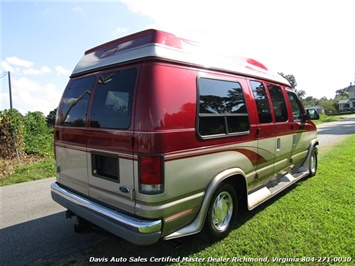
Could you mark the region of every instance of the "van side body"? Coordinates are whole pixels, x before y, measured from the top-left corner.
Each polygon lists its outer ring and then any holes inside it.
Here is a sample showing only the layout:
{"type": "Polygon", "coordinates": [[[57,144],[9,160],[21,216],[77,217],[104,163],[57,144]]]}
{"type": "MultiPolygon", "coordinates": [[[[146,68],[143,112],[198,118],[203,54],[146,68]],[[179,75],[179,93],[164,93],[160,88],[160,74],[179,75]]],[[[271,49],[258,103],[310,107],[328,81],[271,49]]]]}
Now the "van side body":
{"type": "Polygon", "coordinates": [[[74,70],[58,109],[55,130],[55,150],[57,170],[57,177],[51,188],[52,198],[71,212],[135,244],[148,245],[163,239],[168,240],[197,233],[206,228],[215,240],[227,235],[235,218],[238,208],[252,209],[304,177],[315,175],[317,166],[317,131],[288,82],[280,76],[272,73],[260,63],[251,59],[240,59],[232,61],[223,57],[216,58],[208,54],[195,43],[165,32],[154,30],[147,30],[102,45],[87,51],[74,70]]]}

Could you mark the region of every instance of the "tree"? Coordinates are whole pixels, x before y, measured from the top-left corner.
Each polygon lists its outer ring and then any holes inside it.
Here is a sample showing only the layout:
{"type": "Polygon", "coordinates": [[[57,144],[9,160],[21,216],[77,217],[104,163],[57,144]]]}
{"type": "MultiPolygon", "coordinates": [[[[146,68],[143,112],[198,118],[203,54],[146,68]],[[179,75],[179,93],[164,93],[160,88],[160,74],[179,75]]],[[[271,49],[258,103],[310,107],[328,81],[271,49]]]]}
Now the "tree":
{"type": "Polygon", "coordinates": [[[54,127],[55,123],[56,116],[57,110],[57,108],[51,111],[50,112],[47,116],[46,118],[47,126],[50,127],[54,127]]]}
{"type": "Polygon", "coordinates": [[[290,84],[292,88],[296,88],[297,84],[297,83],[296,79],[294,75],[290,74],[285,75],[283,72],[279,72],[278,74],[285,78],[290,84]]]}
{"type": "Polygon", "coordinates": [[[349,98],[349,93],[347,91],[348,88],[347,87],[343,89],[336,90],[335,97],[335,99],[342,100],[340,99],[345,99],[349,98]]]}
{"type": "Polygon", "coordinates": [[[304,90],[298,90],[294,88],[295,93],[297,94],[298,98],[303,99],[305,97],[306,93],[304,90]]]}
{"type": "Polygon", "coordinates": [[[322,98],[319,103],[320,106],[324,107],[325,110],[327,114],[331,113],[335,113],[337,111],[335,107],[336,105],[336,101],[334,100],[329,100],[325,97],[322,97],[322,98]]]}
{"type": "Polygon", "coordinates": [[[303,90],[298,90],[296,89],[297,83],[296,79],[294,75],[290,74],[285,75],[284,73],[280,72],[278,74],[285,78],[290,84],[292,88],[293,88],[295,92],[300,99],[303,99],[306,94],[307,93],[303,90]]]}
{"type": "Polygon", "coordinates": [[[315,106],[319,104],[319,99],[313,97],[313,96],[309,96],[302,100],[302,103],[306,106],[315,106]]]}

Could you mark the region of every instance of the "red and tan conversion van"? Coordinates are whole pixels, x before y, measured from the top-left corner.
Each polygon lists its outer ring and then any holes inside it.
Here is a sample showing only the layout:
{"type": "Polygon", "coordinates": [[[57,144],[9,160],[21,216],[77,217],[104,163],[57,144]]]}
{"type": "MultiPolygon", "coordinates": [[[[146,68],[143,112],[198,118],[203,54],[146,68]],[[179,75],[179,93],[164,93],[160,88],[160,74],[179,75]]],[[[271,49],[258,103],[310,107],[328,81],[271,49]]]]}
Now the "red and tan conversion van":
{"type": "Polygon", "coordinates": [[[194,234],[204,230],[214,241],[224,238],[231,229],[239,208],[253,209],[303,177],[315,175],[317,170],[317,132],[315,126],[287,81],[279,75],[271,72],[263,64],[248,58],[235,59],[216,55],[193,42],[163,31],[148,30],[124,37],[88,50],[74,69],[59,105],[55,128],[56,182],[51,185],[52,199],[68,209],[69,215],[75,215],[135,244],[144,245],[194,234]]]}

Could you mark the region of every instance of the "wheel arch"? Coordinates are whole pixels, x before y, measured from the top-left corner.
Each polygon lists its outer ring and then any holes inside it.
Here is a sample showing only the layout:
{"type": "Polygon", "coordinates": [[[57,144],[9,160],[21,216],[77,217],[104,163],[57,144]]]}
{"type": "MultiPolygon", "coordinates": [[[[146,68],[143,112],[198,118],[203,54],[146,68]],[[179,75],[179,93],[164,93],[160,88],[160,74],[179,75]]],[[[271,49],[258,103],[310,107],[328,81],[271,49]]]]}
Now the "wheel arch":
{"type": "MultiPolygon", "coordinates": [[[[246,201],[247,189],[246,176],[244,172],[244,171],[239,168],[233,168],[223,171],[216,175],[209,185],[204,199],[204,203],[206,202],[208,206],[214,193],[218,188],[221,184],[227,183],[231,184],[235,190],[237,194],[238,201],[240,201],[245,204],[246,208],[246,204],[247,200],[246,201]]],[[[207,212],[206,210],[205,217],[207,212]]]]}
{"type": "Polygon", "coordinates": [[[217,174],[211,181],[206,189],[206,192],[199,212],[194,221],[185,227],[163,238],[166,240],[177,238],[194,234],[199,232],[203,229],[207,214],[210,203],[215,192],[219,187],[221,185],[225,183],[231,183],[237,194],[238,202],[242,205],[238,205],[238,209],[246,209],[247,203],[247,191],[246,176],[243,170],[239,168],[231,168],[223,171],[217,174]]]}
{"type": "Polygon", "coordinates": [[[320,144],[319,143],[317,139],[313,139],[315,140],[312,140],[308,147],[308,151],[307,156],[302,164],[302,167],[304,167],[308,168],[310,158],[313,150],[315,150],[318,155],[318,147],[316,147],[320,144]]]}
{"type": "Polygon", "coordinates": [[[240,174],[237,174],[235,175],[230,176],[222,181],[224,182],[222,183],[226,182],[231,184],[235,190],[237,194],[238,204],[238,211],[240,210],[245,211],[243,210],[247,210],[247,187],[246,178],[245,176],[240,174]]]}

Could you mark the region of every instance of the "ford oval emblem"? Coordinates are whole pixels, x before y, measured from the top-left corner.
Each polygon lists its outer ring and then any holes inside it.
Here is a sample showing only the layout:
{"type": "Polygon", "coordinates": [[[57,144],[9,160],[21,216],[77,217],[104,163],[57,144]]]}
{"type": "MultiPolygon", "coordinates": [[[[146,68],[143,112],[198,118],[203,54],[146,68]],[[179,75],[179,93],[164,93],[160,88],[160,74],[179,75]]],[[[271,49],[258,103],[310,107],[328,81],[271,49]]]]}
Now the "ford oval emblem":
{"type": "Polygon", "coordinates": [[[121,186],[120,188],[119,186],[119,190],[124,193],[129,193],[130,191],[130,189],[129,188],[125,186],[121,186]]]}

